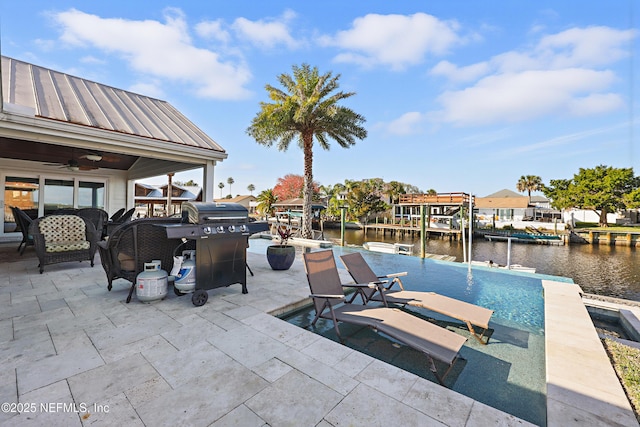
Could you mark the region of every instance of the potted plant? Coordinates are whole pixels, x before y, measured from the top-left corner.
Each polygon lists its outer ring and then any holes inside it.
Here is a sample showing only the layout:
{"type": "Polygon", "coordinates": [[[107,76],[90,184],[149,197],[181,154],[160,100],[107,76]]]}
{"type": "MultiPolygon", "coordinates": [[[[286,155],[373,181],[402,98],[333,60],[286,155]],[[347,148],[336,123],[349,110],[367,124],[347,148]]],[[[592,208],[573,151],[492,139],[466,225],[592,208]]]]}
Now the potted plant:
{"type": "Polygon", "coordinates": [[[271,245],[267,247],[267,259],[270,265],[273,270],[286,270],[290,268],[294,261],[295,257],[295,247],[291,245],[288,245],[288,241],[293,233],[291,227],[287,226],[288,227],[277,227],[277,233],[280,240],[279,244],[271,245]]]}

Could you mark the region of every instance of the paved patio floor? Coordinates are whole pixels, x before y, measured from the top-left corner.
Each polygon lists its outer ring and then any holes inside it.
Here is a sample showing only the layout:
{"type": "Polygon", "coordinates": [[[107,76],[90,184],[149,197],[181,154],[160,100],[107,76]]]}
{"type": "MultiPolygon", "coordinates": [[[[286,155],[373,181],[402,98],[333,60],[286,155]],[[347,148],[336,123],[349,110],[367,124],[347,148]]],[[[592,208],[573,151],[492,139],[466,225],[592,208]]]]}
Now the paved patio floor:
{"type": "MultiPolygon", "coordinates": [[[[0,426],[53,426],[108,425],[145,426],[389,426],[509,426],[529,423],[288,323],[273,316],[307,302],[308,292],[301,259],[288,271],[271,271],[263,255],[248,253],[248,262],[256,276],[248,276],[248,294],[242,295],[240,285],[210,290],[208,302],[202,307],[192,306],[190,296],[176,297],[170,288],[167,299],[145,305],[135,300],[126,305],[129,282],[117,280],[111,293],[106,290],[106,277],[98,258],[92,269],[87,262],[46,266],[44,275],[38,274],[37,261],[28,248],[24,258],[15,253],[15,245],[1,244],[5,257],[0,256],[0,404],[0,426]]],[[[628,411],[614,389],[597,395],[600,414],[615,406],[615,414],[597,419],[611,425],[631,425],[628,411]]],[[[593,417],[549,419],[549,425],[596,425],[593,417]]],[[[555,400],[566,415],[568,406],[577,414],[584,414],[581,403],[561,398],[555,400]]],[[[351,280],[341,269],[345,282],[351,280]]]]}

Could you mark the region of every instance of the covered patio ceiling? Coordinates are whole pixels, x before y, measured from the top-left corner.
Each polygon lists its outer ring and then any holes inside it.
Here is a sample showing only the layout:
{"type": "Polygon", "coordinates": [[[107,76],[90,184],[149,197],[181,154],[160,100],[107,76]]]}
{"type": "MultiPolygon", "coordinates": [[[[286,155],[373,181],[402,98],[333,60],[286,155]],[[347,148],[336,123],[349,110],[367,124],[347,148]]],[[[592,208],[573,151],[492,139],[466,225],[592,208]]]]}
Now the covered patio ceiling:
{"type": "Polygon", "coordinates": [[[63,168],[75,162],[80,170],[110,169],[123,170],[129,170],[140,157],[117,153],[58,145],[50,144],[39,142],[20,140],[9,138],[0,138],[0,152],[4,158],[33,161],[41,163],[47,166],[63,168]]]}
{"type": "Polygon", "coordinates": [[[0,108],[0,158],[36,162],[47,167],[83,171],[102,169],[127,171],[128,179],[133,180],[215,165],[227,157],[225,150],[168,102],[148,97],[69,75],[3,56],[0,65],[2,81],[2,96],[0,108]]]}

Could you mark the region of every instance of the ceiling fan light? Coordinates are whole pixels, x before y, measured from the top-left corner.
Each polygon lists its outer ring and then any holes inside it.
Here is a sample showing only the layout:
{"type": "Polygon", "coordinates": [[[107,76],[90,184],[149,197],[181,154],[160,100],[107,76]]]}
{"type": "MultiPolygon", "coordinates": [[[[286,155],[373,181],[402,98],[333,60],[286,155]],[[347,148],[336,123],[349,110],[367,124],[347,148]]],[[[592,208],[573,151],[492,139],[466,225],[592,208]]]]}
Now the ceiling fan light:
{"type": "Polygon", "coordinates": [[[66,167],[68,168],[67,169],[71,171],[78,171],[80,170],[79,166],[71,165],[66,167]]]}
{"type": "Polygon", "coordinates": [[[88,154],[84,156],[86,159],[91,161],[98,162],[102,160],[102,156],[98,154],[88,154]]]}

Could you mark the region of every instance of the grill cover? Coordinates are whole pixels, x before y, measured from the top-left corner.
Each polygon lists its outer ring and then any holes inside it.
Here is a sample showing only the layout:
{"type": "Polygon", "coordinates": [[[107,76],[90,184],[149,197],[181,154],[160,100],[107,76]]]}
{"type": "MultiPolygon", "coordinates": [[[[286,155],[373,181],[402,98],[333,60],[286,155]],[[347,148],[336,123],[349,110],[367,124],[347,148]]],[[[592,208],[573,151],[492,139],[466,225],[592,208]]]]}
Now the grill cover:
{"type": "Polygon", "coordinates": [[[184,202],[182,205],[182,223],[200,224],[217,222],[242,224],[248,222],[248,210],[242,205],[235,203],[199,202],[184,202]]]}

